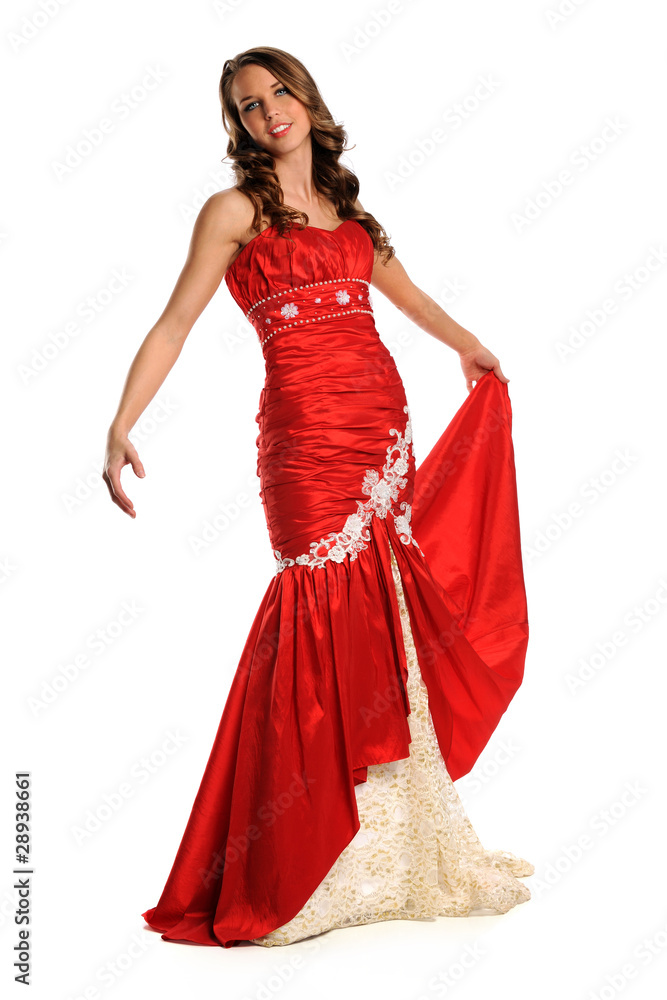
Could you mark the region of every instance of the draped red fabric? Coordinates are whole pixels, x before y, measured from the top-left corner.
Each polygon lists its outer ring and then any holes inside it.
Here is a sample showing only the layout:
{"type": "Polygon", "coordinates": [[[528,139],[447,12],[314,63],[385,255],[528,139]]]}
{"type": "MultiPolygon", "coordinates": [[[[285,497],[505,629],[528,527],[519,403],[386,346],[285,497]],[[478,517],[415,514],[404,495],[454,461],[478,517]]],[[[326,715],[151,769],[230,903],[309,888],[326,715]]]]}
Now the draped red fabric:
{"type": "MultiPolygon", "coordinates": [[[[433,719],[449,775],[454,780],[469,773],[522,681],[529,633],[522,558],[512,431],[512,410],[507,386],[490,371],[481,378],[417,470],[413,508],[413,527],[432,575],[444,590],[443,598],[465,638],[481,661],[474,669],[469,665],[460,684],[449,671],[444,685],[430,673],[431,655],[419,657],[433,712],[437,692],[444,690],[457,722],[451,739],[433,719]]],[[[408,585],[406,596],[415,634],[421,635],[423,643],[434,643],[437,604],[431,620],[408,585]]]]}
{"type": "Polygon", "coordinates": [[[390,560],[390,545],[397,560],[438,743],[453,781],[471,770],[522,681],[528,635],[508,389],[491,371],[478,381],[419,468],[415,467],[408,407],[400,376],[375,327],[368,288],[373,264],[372,242],[362,226],[351,219],[332,232],[308,226],[286,241],[271,227],[250,242],[226,273],[227,286],[258,332],[267,367],[257,418],[260,492],[277,566],[250,629],[183,837],[159,903],[142,915],[165,939],[228,947],[272,931],[296,915],[360,828],[354,786],[367,779],[367,766],[409,757],[407,667],[390,560]]]}

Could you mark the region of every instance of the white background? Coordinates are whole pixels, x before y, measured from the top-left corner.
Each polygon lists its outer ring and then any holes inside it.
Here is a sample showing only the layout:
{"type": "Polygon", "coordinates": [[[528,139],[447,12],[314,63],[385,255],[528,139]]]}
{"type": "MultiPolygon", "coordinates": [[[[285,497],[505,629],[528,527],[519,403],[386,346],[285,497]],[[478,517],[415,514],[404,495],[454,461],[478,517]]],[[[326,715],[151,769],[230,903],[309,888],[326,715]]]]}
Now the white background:
{"type": "MultiPolygon", "coordinates": [[[[4,674],[3,835],[0,844],[0,960],[2,980],[13,978],[13,773],[33,771],[33,997],[300,997],[473,998],[656,998],[667,973],[664,828],[665,500],[664,320],[666,275],[664,26],[657,3],[400,0],[313,6],[304,2],[44,1],[3,5],[3,198],[0,251],[4,290],[2,591],[4,674]],[[212,948],[167,944],[139,916],[157,902],[182,835],[246,635],[275,568],[256,480],[256,415],[264,368],[256,337],[222,283],[134,435],[148,475],[140,482],[127,467],[122,480],[139,513],[134,522],[112,505],[100,476],[106,435],[130,361],[165,305],[184,261],[195,215],[205,196],[232,183],[216,91],[224,60],[258,43],[283,47],[304,61],[355,147],[344,158],[359,176],[361,201],[384,225],[409,276],[497,354],[509,379],[531,636],[523,685],[474,770],[456,784],[484,846],[511,851],[534,862],[533,899],[502,916],[391,922],[341,930],[290,948],[212,948]],[[58,175],[69,148],[109,115],[115,127],[81,162],[58,175]],[[134,794],[83,839],[76,831],[127,780],[134,794]],[[87,651],[90,664],[39,710],[34,704],[76,656],[87,651]],[[111,110],[152,70],[163,77],[124,118],[111,110]],[[192,543],[224,504],[230,524],[197,555],[192,543]],[[418,149],[443,122],[447,138],[419,160],[418,149]],[[140,609],[129,626],[113,629],[124,601],[140,609]],[[98,628],[115,635],[99,655],[88,644],[98,628]],[[446,124],[446,114],[459,103],[467,110],[460,128],[446,124]],[[129,276],[122,292],[106,294],[115,270],[129,276]],[[98,972],[109,963],[124,972],[106,986],[98,972]],[[457,981],[460,958],[472,947],[478,956],[457,981]],[[171,731],[184,740],[175,753],[160,753],[171,731]],[[131,777],[146,757],[153,760],[148,781],[131,777]],[[494,80],[493,94],[474,97],[481,79],[494,80]],[[97,304],[92,322],[79,311],[88,296],[97,304]],[[401,161],[413,164],[403,180],[391,181],[401,161]],[[568,168],[573,182],[559,191],[555,180],[568,168]],[[567,356],[558,350],[584,327],[567,356]]],[[[419,464],[467,395],[456,354],[410,323],[375,291],[376,323],[406,383],[419,464]]]]}

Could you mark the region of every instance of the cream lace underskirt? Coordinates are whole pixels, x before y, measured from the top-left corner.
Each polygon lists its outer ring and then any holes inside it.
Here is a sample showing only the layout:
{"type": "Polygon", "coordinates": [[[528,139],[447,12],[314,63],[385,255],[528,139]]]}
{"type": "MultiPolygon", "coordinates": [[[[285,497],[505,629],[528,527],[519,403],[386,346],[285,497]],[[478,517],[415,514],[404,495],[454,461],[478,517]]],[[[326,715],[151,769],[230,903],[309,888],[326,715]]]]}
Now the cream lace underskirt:
{"type": "Polygon", "coordinates": [[[438,916],[466,916],[484,913],[503,913],[531,898],[530,890],[518,880],[534,873],[534,865],[505,851],[486,851],[480,843],[447,771],[433,727],[426,687],[420,672],[398,567],[392,550],[391,561],[402,624],[408,669],[407,689],[411,710],[408,720],[411,734],[410,756],[405,759],[367,767],[367,781],[355,786],[360,824],[360,829],[296,916],[277,929],[251,941],[262,946],[285,945],[336,928],[393,919],[433,919],[438,916]]]}

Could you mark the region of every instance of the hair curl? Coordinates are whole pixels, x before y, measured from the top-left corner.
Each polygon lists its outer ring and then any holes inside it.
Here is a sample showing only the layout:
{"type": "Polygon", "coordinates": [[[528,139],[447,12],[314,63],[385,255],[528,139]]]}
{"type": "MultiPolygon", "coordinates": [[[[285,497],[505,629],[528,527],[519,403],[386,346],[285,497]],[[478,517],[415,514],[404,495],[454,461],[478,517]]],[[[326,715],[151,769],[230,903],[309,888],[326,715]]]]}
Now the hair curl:
{"type": "Polygon", "coordinates": [[[223,125],[229,136],[226,159],[230,157],[237,188],[249,198],[254,206],[252,228],[258,232],[264,214],[282,235],[295,224],[301,228],[308,226],[308,214],[284,206],[283,192],[275,170],[273,155],[255,142],[242,124],[236,105],[231,96],[231,87],[238,70],[249,64],[260,65],[273,74],[307,109],[311,121],[312,177],[314,188],[334,204],[339,220],[355,219],[366,229],[379,253],[388,262],[395,253],[383,228],[371,213],[357,210],[354,203],[358,197],[359,183],[356,173],[339,163],[340,156],[346,149],[347,134],[342,125],[336,124],[327,107],[311,74],[297,58],[283,50],[269,46],[259,46],[242,52],[225,61],[219,86],[223,125]]]}

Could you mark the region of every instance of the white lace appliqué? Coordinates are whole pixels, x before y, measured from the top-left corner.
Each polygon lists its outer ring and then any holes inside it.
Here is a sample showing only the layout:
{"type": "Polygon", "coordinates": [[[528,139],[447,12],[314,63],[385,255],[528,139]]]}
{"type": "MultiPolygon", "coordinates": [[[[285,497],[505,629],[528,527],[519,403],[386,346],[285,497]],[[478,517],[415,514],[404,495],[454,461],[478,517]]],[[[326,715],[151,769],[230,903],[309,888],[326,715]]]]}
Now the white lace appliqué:
{"type": "Polygon", "coordinates": [[[411,520],[411,505],[403,500],[397,509],[403,513],[393,510],[400,492],[407,484],[406,474],[409,468],[410,446],[412,442],[411,420],[408,405],[402,407],[408,418],[403,434],[396,427],[389,430],[389,435],[396,435],[396,441],[387,447],[386,460],[381,472],[376,469],[367,469],[360,491],[370,498],[366,501],[357,500],[357,512],[349,515],[342,530],[310,544],[310,551],[293,558],[287,557],[283,558],[279,550],[273,550],[277,563],[277,572],[295,564],[307,566],[312,569],[324,566],[328,560],[342,562],[348,555],[353,561],[360,551],[367,548],[366,542],[370,539],[369,523],[374,515],[385,520],[390,513],[401,542],[415,545],[421,553],[418,543],[412,535],[411,520]]]}
{"type": "Polygon", "coordinates": [[[336,928],[393,919],[433,919],[438,916],[473,916],[487,913],[501,914],[530,899],[530,889],[519,880],[535,873],[531,862],[503,850],[486,850],[479,840],[451,778],[439,748],[429,706],[428,692],[421,673],[398,566],[391,550],[392,571],[400,612],[408,671],[407,689],[411,711],[408,717],[411,738],[409,758],[367,767],[367,782],[355,785],[360,829],[296,916],[284,925],[252,941],[263,946],[284,945],[336,928]]]}

